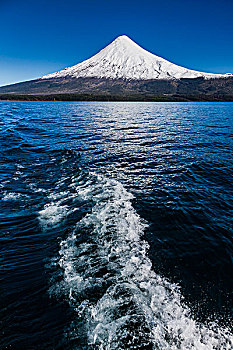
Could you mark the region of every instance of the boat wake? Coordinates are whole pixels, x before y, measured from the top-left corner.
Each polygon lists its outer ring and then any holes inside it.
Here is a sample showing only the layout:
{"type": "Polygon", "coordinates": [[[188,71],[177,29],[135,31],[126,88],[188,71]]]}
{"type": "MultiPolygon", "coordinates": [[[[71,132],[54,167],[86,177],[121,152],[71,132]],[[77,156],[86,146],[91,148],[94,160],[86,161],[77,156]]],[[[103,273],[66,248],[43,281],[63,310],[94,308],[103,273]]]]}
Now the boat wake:
{"type": "MultiPolygon", "coordinates": [[[[60,296],[68,301],[73,312],[73,322],[66,334],[76,349],[98,349],[102,350],[123,349],[163,350],[170,349],[194,349],[198,350],[207,349],[233,349],[233,337],[229,330],[221,328],[216,324],[200,324],[191,316],[191,312],[184,302],[178,286],[155,273],[148,255],[148,243],[143,239],[144,231],[146,224],[136,212],[132,205],[132,195],[119,182],[100,175],[92,174],[86,177],[73,177],[69,189],[69,193],[60,194],[57,205],[53,197],[53,204],[48,204],[40,213],[40,220],[45,220],[53,212],[56,218],[50,218],[49,224],[53,223],[57,224],[60,218],[64,219],[64,213],[71,213],[67,208],[67,195],[70,200],[76,198],[83,209],[66,238],[60,242],[60,248],[58,256],[52,261],[51,265],[54,271],[50,292],[52,296],[60,296]]],[[[76,208],[72,213],[74,220],[76,208]]]]}

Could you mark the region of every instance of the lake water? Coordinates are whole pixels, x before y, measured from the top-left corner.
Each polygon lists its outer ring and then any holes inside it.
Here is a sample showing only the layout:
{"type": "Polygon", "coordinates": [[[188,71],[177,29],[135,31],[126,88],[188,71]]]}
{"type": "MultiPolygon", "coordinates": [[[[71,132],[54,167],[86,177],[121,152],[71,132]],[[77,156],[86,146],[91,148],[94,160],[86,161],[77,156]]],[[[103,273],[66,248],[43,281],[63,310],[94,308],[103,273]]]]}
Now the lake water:
{"type": "Polygon", "coordinates": [[[104,349],[139,349],[144,350],[163,349],[233,349],[232,330],[233,214],[233,103],[149,103],[55,102],[2,102],[0,104],[0,193],[1,197],[0,244],[0,349],[104,349]]]}

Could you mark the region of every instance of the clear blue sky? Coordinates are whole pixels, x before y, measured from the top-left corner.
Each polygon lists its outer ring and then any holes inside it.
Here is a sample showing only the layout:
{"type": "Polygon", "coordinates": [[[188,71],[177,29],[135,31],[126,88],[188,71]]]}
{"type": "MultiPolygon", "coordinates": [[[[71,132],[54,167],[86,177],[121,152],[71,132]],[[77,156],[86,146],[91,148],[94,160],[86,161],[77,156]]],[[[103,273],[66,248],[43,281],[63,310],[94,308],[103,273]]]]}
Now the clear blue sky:
{"type": "Polygon", "coordinates": [[[119,35],[126,34],[146,49],[175,63],[193,69],[209,72],[220,73],[233,72],[233,0],[140,0],[120,0],[116,1],[108,0],[55,0],[0,0],[0,86],[20,81],[32,79],[70,66],[90,57],[119,35]]]}

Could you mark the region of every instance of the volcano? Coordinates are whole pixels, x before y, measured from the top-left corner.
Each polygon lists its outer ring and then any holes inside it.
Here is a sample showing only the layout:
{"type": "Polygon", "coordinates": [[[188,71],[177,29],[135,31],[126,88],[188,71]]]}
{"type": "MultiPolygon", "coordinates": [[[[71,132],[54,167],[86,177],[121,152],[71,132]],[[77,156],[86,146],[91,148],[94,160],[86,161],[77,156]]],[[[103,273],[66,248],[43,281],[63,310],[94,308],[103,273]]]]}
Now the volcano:
{"type": "Polygon", "coordinates": [[[70,99],[86,99],[96,99],[101,96],[107,99],[136,99],[142,100],[163,98],[200,99],[211,99],[229,100],[233,99],[233,76],[231,73],[223,74],[218,74],[201,72],[185,68],[170,62],[145,50],[128,37],[123,35],[118,37],[112,42],[92,57],[82,62],[54,73],[49,74],[34,80],[6,86],[0,88],[0,94],[19,94],[31,96],[36,95],[51,96],[58,93],[61,99],[71,93],[70,99]]]}

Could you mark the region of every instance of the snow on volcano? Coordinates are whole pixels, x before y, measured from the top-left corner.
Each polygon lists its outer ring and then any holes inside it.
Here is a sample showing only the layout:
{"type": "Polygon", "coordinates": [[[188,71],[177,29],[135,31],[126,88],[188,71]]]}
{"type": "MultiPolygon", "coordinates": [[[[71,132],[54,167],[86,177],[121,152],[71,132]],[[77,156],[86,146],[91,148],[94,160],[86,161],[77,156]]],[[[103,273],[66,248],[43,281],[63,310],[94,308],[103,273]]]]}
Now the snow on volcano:
{"type": "Polygon", "coordinates": [[[111,43],[92,57],[76,65],[54,73],[43,76],[41,79],[60,78],[70,77],[71,78],[89,78],[93,77],[98,78],[118,79],[137,80],[164,79],[198,78],[196,77],[213,78],[219,78],[233,76],[232,74],[215,74],[196,71],[179,66],[168,61],[145,50],[125,35],[123,35],[118,37],[111,43]]]}

